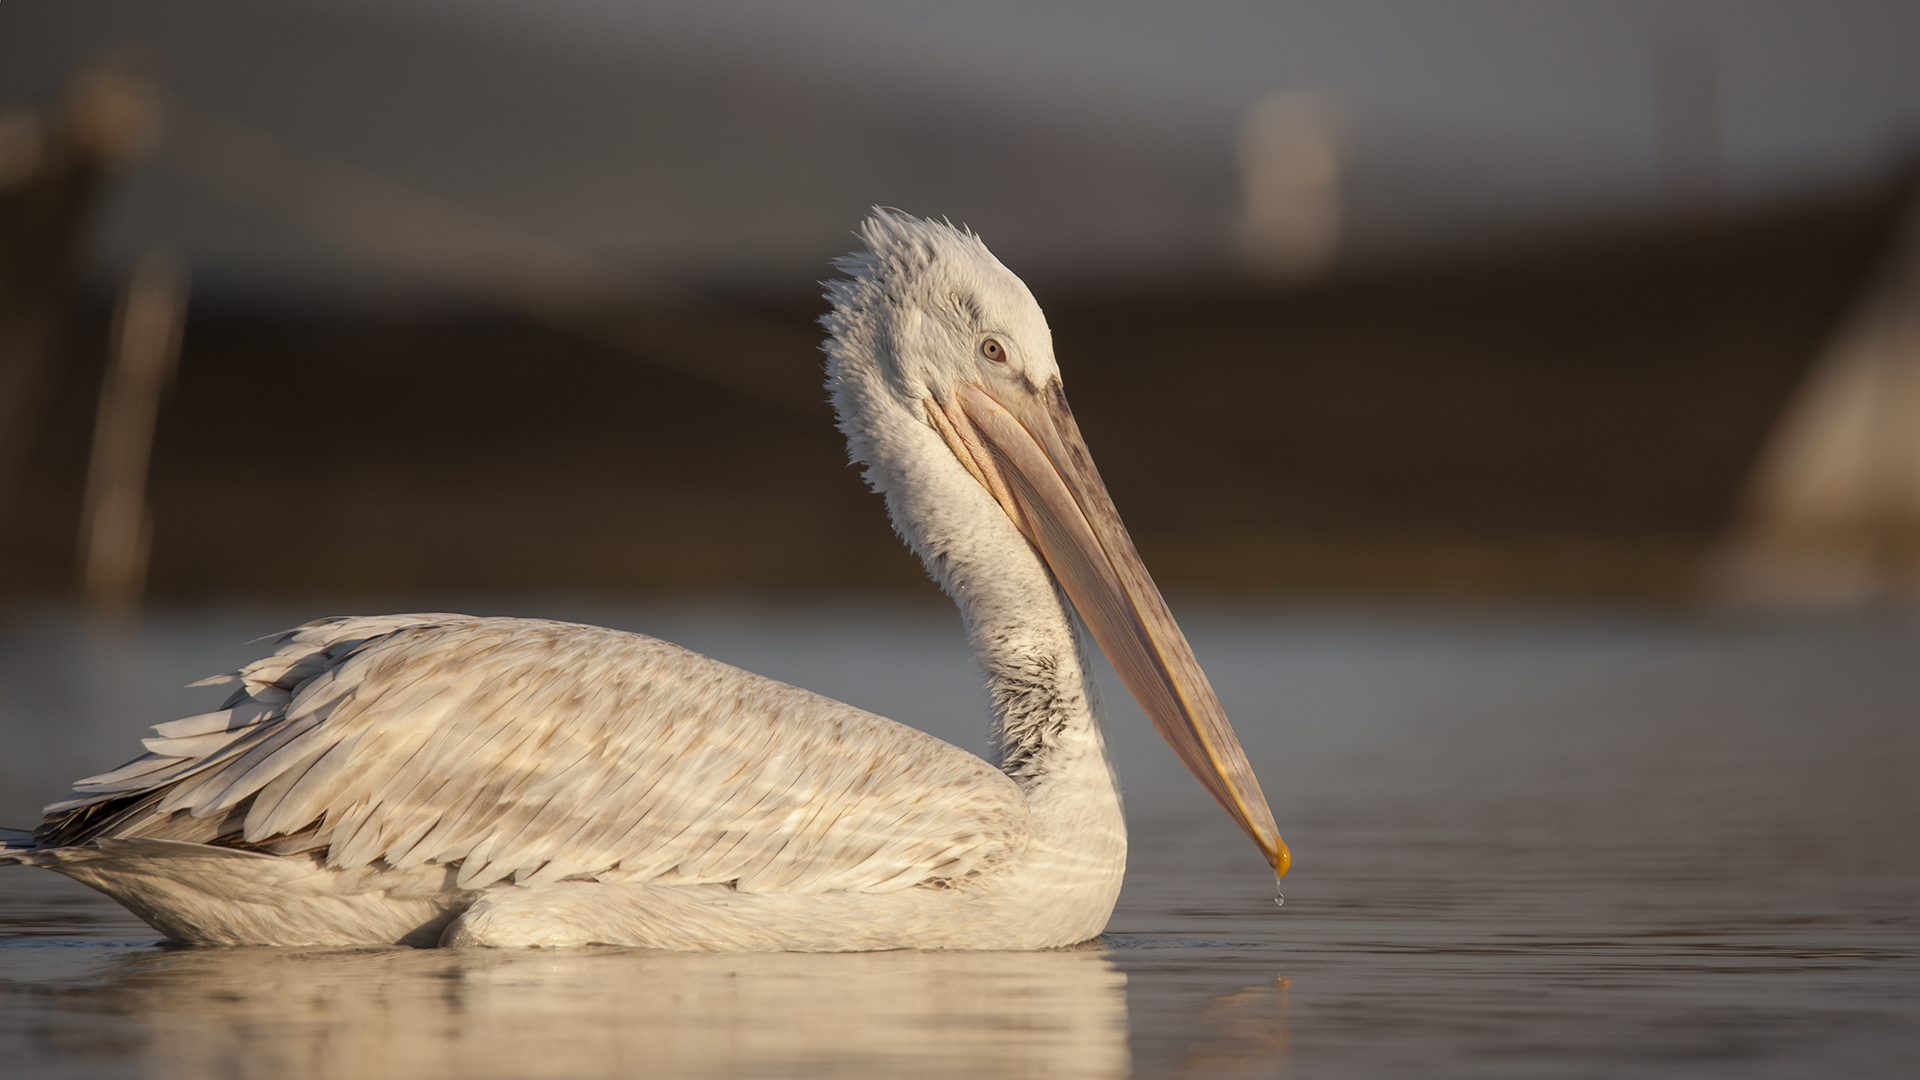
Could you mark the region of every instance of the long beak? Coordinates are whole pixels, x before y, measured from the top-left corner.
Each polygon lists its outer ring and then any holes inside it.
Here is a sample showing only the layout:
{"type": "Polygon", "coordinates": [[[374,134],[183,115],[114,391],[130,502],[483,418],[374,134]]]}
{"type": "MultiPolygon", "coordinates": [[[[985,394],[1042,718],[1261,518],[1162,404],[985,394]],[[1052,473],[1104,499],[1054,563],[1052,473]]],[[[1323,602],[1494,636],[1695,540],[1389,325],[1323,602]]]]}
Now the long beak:
{"type": "Polygon", "coordinates": [[[963,383],[948,403],[927,402],[929,417],[960,459],[994,495],[1016,525],[1039,550],[1098,643],[1146,714],[1190,771],[1262,850],[1278,877],[1286,872],[1291,860],[1259,784],[1211,686],[1134,547],[1080,435],[1058,381],[1041,393],[990,391],[963,383]]]}

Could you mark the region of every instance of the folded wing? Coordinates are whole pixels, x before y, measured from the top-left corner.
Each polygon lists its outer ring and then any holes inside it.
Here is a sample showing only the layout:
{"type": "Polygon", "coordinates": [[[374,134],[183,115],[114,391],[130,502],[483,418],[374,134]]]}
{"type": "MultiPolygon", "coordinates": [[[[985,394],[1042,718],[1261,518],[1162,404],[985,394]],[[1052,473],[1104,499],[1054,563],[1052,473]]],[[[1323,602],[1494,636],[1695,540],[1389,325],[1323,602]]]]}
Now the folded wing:
{"type": "Polygon", "coordinates": [[[272,655],[220,680],[240,683],[221,711],[157,726],[145,757],[78,783],[34,834],[40,846],[81,843],[100,837],[149,837],[314,857],[338,869],[455,865],[460,888],[579,879],[731,884],[750,892],[885,891],[985,874],[1024,851],[1031,828],[1023,795],[986,762],[917,730],[642,635],[565,623],[443,615],[326,619],[287,633],[272,655]]]}

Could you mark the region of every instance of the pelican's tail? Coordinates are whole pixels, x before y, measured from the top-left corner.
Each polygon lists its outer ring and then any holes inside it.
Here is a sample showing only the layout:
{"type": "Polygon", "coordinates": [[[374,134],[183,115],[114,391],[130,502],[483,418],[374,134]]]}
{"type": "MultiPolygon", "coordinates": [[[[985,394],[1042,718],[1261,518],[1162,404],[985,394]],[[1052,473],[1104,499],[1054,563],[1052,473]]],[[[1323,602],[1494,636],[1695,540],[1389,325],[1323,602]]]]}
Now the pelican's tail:
{"type": "Polygon", "coordinates": [[[34,862],[30,855],[44,849],[28,830],[0,828],[0,866],[12,863],[25,864],[34,862]]]}

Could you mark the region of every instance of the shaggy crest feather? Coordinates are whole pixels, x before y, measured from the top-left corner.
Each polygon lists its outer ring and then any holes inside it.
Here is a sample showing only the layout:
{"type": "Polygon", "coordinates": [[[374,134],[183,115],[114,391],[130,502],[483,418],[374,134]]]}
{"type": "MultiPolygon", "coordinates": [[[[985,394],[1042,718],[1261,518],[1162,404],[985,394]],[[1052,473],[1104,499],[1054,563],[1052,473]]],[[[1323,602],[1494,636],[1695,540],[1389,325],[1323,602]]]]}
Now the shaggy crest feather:
{"type": "Polygon", "coordinates": [[[971,360],[976,338],[989,332],[1005,339],[1034,387],[1058,381],[1050,332],[1032,294],[971,231],[877,207],[859,231],[868,248],[835,261],[848,277],[827,283],[828,387],[853,460],[866,465],[867,482],[886,497],[894,527],[961,610],[994,703],[996,760],[1023,785],[1045,774],[1062,732],[1077,725],[1098,733],[1097,700],[1068,604],[1039,555],[953,456],[940,453],[939,437],[922,417],[922,401],[943,399],[955,377],[950,357],[971,360]]]}

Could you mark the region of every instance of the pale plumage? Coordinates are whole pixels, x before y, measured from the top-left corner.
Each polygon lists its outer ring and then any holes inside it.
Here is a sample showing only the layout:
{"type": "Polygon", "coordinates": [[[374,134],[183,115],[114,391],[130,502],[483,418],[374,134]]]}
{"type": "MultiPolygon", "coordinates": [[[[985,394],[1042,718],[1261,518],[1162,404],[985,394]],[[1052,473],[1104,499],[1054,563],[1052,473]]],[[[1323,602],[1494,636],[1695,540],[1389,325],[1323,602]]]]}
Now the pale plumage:
{"type": "Polygon", "coordinates": [[[204,844],[230,840],[279,854],[322,852],[333,870],[460,863],[455,885],[475,890],[506,881],[527,886],[587,876],[604,881],[734,882],[752,892],[883,891],[920,882],[974,877],[1019,855],[1028,831],[1026,805],[1016,786],[980,759],[913,729],[639,634],[552,622],[433,615],[321,621],[285,635],[273,655],[230,677],[243,684],[223,711],[165,725],[147,755],[119,772],[76,785],[76,795],[49,812],[103,803],[130,790],[157,789],[152,803],[121,811],[126,831],[204,844]]]}
{"type": "Polygon", "coordinates": [[[563,945],[592,942],[717,949],[1030,948],[1069,944],[1099,932],[1117,895],[1126,851],[1118,796],[1064,587],[1172,745],[1282,871],[1285,853],[1231,731],[1119,524],[1065,410],[1045,322],[1029,293],[972,235],[884,212],[865,226],[870,249],[841,263],[850,278],[831,287],[829,378],[842,428],[905,538],[959,605],[991,694],[1000,769],[914,729],[639,634],[558,623],[442,614],[326,619],[285,634],[271,655],[222,680],[240,684],[220,711],[159,726],[144,758],[77,784],[30,839],[10,839],[0,859],[45,865],[107,892],[174,939],[199,942],[563,945]]]}

